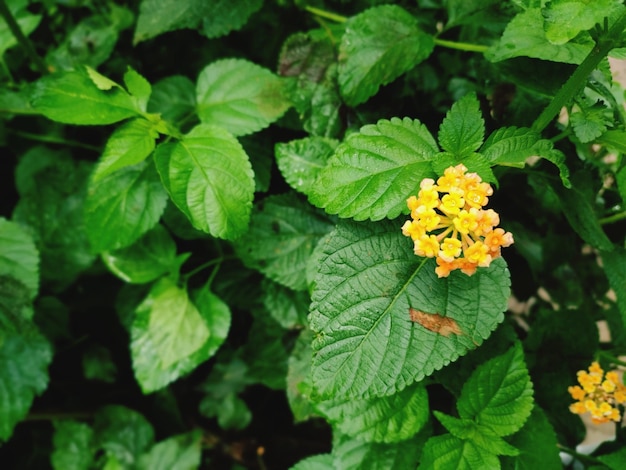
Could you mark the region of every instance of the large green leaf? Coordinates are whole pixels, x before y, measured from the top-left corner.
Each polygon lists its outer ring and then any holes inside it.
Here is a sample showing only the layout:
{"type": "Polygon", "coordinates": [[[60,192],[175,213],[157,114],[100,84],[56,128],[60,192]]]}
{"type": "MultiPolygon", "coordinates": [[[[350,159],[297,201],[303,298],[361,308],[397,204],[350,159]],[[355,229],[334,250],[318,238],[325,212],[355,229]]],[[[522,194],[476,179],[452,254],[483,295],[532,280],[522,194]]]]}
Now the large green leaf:
{"type": "Polygon", "coordinates": [[[54,422],[54,431],[53,441],[54,449],[51,455],[51,461],[52,467],[56,470],[89,470],[93,465],[95,449],[93,431],[87,424],[71,420],[59,420],[54,422]]]}
{"type": "Polygon", "coordinates": [[[577,64],[581,63],[594,46],[594,42],[586,32],[577,37],[577,42],[572,41],[561,45],[551,43],[546,36],[543,26],[543,17],[541,8],[535,7],[527,9],[516,15],[506,28],[500,40],[489,49],[485,54],[488,60],[495,62],[522,56],[558,62],[577,64]]]}
{"type": "Polygon", "coordinates": [[[313,292],[310,318],[311,328],[318,334],[313,344],[314,354],[312,370],[313,383],[324,397],[365,397],[390,395],[421,379],[480,345],[503,319],[509,293],[509,274],[503,259],[496,259],[489,268],[481,269],[471,277],[456,271],[447,278],[438,278],[435,272],[435,261],[416,257],[412,251],[412,243],[401,234],[399,224],[390,222],[373,224],[343,223],[324,240],[323,254],[313,292]],[[439,330],[411,321],[410,308],[447,318],[447,324],[455,326],[439,330]]]}
{"type": "Polygon", "coordinates": [[[197,113],[203,123],[217,125],[226,129],[235,135],[246,135],[263,129],[283,115],[290,105],[284,96],[283,86],[283,80],[266,69],[246,60],[238,59],[224,59],[210,64],[202,70],[198,78],[196,93],[197,97],[197,113]]]}
{"type": "Polygon", "coordinates": [[[47,369],[52,359],[52,352],[51,347],[47,340],[29,325],[17,331],[11,332],[7,331],[7,313],[0,309],[0,324],[2,328],[0,332],[0,441],[6,441],[11,437],[15,425],[27,415],[35,396],[40,394],[46,389],[48,382],[48,374],[47,369]]]}
{"type": "Polygon", "coordinates": [[[179,142],[160,145],[155,154],[155,161],[163,182],[173,201],[189,219],[194,227],[221,238],[233,239],[238,237],[247,230],[254,193],[254,181],[252,169],[247,155],[237,140],[229,133],[221,128],[207,125],[198,125],[179,142]]]}
{"type": "Polygon", "coordinates": [[[90,180],[85,207],[85,224],[92,249],[96,253],[123,248],[133,243],[149,230],[156,225],[164,210],[167,199],[167,195],[162,185],[151,161],[145,161],[133,166],[125,167],[96,181],[90,180]]]}
{"type": "Polygon", "coordinates": [[[131,329],[131,353],[135,375],[144,393],[150,393],[161,388],[192,370],[213,355],[226,337],[230,324],[230,310],[220,299],[207,291],[203,291],[192,301],[186,291],[178,287],[166,277],[155,284],[146,298],[137,308],[131,329]]]}
{"type": "Polygon", "coordinates": [[[362,103],[377,93],[380,86],[389,83],[427,58],[434,48],[434,41],[432,36],[421,31],[415,17],[399,6],[391,5],[381,5],[367,10],[349,19],[346,24],[346,30],[339,45],[339,79],[340,91],[348,105],[355,106],[362,103]]]}
{"type": "Polygon", "coordinates": [[[200,468],[202,445],[202,434],[199,430],[188,433],[171,437],[154,445],[151,450],[141,457],[136,468],[139,470],[188,470],[200,468]]]}
{"type": "Polygon", "coordinates": [[[351,398],[326,401],[316,405],[317,409],[321,411],[329,421],[343,433],[368,442],[382,442],[391,443],[410,439],[425,425],[429,417],[428,397],[426,390],[422,384],[414,384],[393,395],[366,399],[351,398]]]}
{"type": "Polygon", "coordinates": [[[313,339],[313,335],[310,329],[307,328],[302,330],[296,341],[288,360],[288,369],[286,379],[286,393],[290,408],[296,423],[307,420],[312,417],[318,415],[313,406],[308,393],[310,390],[309,377],[311,364],[312,354],[311,344],[313,339]]]}
{"type": "Polygon", "coordinates": [[[196,105],[196,97],[195,86],[189,78],[181,75],[174,75],[163,79],[154,84],[148,105],[148,111],[152,113],[160,113],[163,118],[175,124],[187,120],[195,113],[196,105]]]}
{"type": "Polygon", "coordinates": [[[85,70],[69,71],[46,76],[35,82],[32,98],[32,104],[34,108],[53,121],[69,124],[98,125],[111,124],[136,115],[140,113],[130,95],[119,86],[114,86],[109,89],[100,89],[85,70]]]}
{"type": "Polygon", "coordinates": [[[318,241],[333,228],[332,222],[324,213],[305,203],[294,192],[268,197],[255,206],[251,219],[250,230],[235,243],[238,252],[246,264],[257,269],[274,281],[296,290],[306,290],[306,266],[310,256],[318,241]]]}
{"type": "Polygon", "coordinates": [[[544,28],[546,37],[550,43],[559,45],[564,44],[576,37],[580,32],[592,29],[597,24],[602,24],[604,19],[611,16],[618,11],[623,8],[621,0],[596,0],[592,1],[584,0],[550,0],[542,10],[542,14],[544,21],[544,28]]]}
{"type": "Polygon", "coordinates": [[[506,353],[491,359],[477,368],[463,387],[457,406],[460,418],[475,420],[478,424],[488,426],[500,436],[507,436],[519,430],[528,418],[534,405],[532,384],[524,360],[523,350],[518,343],[506,353]]]}
{"type": "Polygon", "coordinates": [[[440,436],[432,437],[427,441],[422,454],[419,469],[422,470],[427,470],[436,468],[462,470],[473,470],[479,468],[500,469],[500,463],[498,457],[494,454],[485,451],[469,440],[463,440],[450,434],[446,434],[440,436]]]}
{"type": "Polygon", "coordinates": [[[356,220],[394,218],[406,209],[406,198],[412,194],[417,194],[421,180],[431,175],[430,161],[438,151],[436,142],[425,126],[417,120],[393,118],[389,120],[381,120],[375,125],[367,125],[361,128],[360,132],[348,136],[343,143],[339,145],[318,178],[312,189],[310,200],[313,204],[341,217],[352,217],[356,220]]]}
{"type": "Polygon", "coordinates": [[[119,169],[139,163],[145,159],[151,154],[155,147],[155,140],[158,136],[158,132],[154,128],[154,124],[146,119],[138,118],[126,122],[115,130],[108,140],[102,155],[93,175],[94,183],[119,169]]]}
{"type": "Polygon", "coordinates": [[[39,253],[29,233],[16,223],[12,222],[0,217],[0,276],[10,276],[25,285],[29,291],[29,297],[32,299],[37,295],[39,287],[39,253]]]}
{"type": "Polygon", "coordinates": [[[485,129],[484,120],[480,111],[480,105],[475,94],[471,93],[463,97],[453,105],[446,115],[440,127],[438,137],[440,145],[444,150],[452,154],[458,160],[469,156],[479,148],[483,141],[485,129]]]}

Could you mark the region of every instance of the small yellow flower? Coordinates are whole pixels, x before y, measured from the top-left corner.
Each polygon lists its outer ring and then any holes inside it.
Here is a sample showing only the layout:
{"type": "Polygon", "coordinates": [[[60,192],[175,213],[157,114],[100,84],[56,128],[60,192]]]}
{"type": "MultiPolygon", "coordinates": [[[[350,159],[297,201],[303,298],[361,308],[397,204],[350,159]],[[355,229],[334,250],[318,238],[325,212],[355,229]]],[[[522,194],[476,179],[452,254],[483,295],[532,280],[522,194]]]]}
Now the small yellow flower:
{"type": "Polygon", "coordinates": [[[414,241],[414,251],[418,256],[422,256],[431,258],[437,255],[439,251],[439,243],[435,235],[429,235],[424,234],[418,239],[414,241]]]}
{"type": "Polygon", "coordinates": [[[423,206],[419,206],[415,211],[415,219],[426,231],[430,231],[434,230],[438,226],[441,221],[441,218],[434,209],[423,206]]]}
{"type": "Polygon", "coordinates": [[[478,226],[478,214],[476,209],[472,208],[469,212],[466,210],[461,210],[453,220],[454,225],[458,232],[463,234],[467,234],[472,231],[476,230],[478,226]]]}
{"type": "Polygon", "coordinates": [[[453,262],[453,260],[461,254],[462,250],[462,243],[459,239],[455,238],[447,238],[442,241],[441,248],[439,252],[439,258],[449,263],[453,262]]]}
{"type": "Polygon", "coordinates": [[[419,238],[425,234],[425,230],[417,221],[413,220],[407,220],[404,224],[402,228],[402,233],[406,236],[410,236],[414,240],[419,238]]]}
{"type": "Polygon", "coordinates": [[[626,402],[626,386],[620,382],[617,372],[612,371],[605,374],[598,362],[594,362],[589,366],[588,371],[577,371],[577,378],[579,385],[567,387],[572,398],[577,401],[569,406],[571,413],[582,414],[589,412],[593,423],[598,424],[605,423],[611,421],[617,422],[621,420],[620,412],[616,405],[626,402]]]}
{"type": "Polygon", "coordinates": [[[463,193],[461,190],[453,188],[450,193],[444,195],[441,199],[440,209],[447,215],[453,215],[458,214],[465,205],[465,201],[463,198],[463,193]]]}

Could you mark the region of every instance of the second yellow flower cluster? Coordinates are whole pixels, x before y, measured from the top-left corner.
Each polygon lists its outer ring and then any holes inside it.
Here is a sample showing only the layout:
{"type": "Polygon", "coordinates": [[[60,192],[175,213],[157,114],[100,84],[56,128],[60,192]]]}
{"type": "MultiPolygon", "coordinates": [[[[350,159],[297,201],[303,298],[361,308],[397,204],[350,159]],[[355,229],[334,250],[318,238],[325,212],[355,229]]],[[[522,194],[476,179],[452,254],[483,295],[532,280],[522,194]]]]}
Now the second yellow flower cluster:
{"type": "Polygon", "coordinates": [[[409,197],[406,203],[411,212],[411,220],[407,220],[402,228],[403,235],[410,236],[414,243],[414,251],[417,256],[436,257],[437,265],[436,272],[439,277],[447,277],[452,270],[459,269],[467,275],[473,275],[478,267],[488,267],[493,259],[501,256],[501,247],[508,247],[514,242],[512,234],[496,227],[499,223],[499,215],[491,209],[483,209],[493,191],[490,185],[486,183],[475,173],[467,173],[467,169],[462,163],[456,166],[447,168],[437,182],[429,178],[422,180],[418,195],[409,197]]]}
{"type": "Polygon", "coordinates": [[[593,362],[587,371],[578,371],[577,376],[580,385],[571,386],[567,389],[570,394],[577,401],[570,406],[570,411],[577,414],[583,414],[590,411],[592,422],[598,424],[613,421],[618,422],[621,418],[619,410],[616,406],[617,405],[626,403],[626,387],[619,379],[617,372],[611,371],[604,376],[604,371],[601,367],[598,362],[593,362]]]}

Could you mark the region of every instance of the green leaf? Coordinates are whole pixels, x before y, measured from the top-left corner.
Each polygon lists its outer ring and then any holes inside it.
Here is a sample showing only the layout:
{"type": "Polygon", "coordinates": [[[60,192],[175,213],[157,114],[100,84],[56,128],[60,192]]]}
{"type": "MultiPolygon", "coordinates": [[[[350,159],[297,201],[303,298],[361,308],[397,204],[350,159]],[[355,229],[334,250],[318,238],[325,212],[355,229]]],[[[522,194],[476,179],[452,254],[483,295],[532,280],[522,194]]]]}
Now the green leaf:
{"type": "Polygon", "coordinates": [[[164,119],[175,124],[185,120],[195,113],[196,105],[196,95],[195,86],[191,80],[184,76],[180,75],[174,75],[163,79],[155,83],[152,88],[152,92],[148,104],[148,111],[152,113],[160,113],[164,119]]]}
{"type": "Polygon", "coordinates": [[[377,93],[380,86],[391,82],[427,58],[434,48],[434,41],[432,36],[421,31],[418,26],[416,18],[399,6],[391,5],[381,5],[367,10],[349,19],[346,24],[346,29],[339,46],[339,83],[341,93],[348,105],[355,106],[364,102],[377,93]]]}
{"type": "Polygon", "coordinates": [[[360,132],[348,136],[343,143],[339,145],[318,178],[312,189],[309,199],[313,204],[341,217],[351,217],[356,220],[394,218],[406,209],[406,198],[412,194],[417,194],[421,180],[431,175],[429,160],[435,156],[438,151],[437,144],[425,126],[417,120],[393,118],[389,120],[381,120],[375,125],[367,125],[361,128],[360,132]]]}
{"type": "Polygon", "coordinates": [[[198,125],[179,142],[160,145],[155,154],[155,161],[163,182],[173,201],[189,219],[194,227],[217,237],[234,240],[247,230],[254,193],[254,179],[250,163],[245,152],[237,140],[229,133],[221,128],[207,125],[198,125]]]}
{"type": "Polygon", "coordinates": [[[102,259],[111,272],[126,282],[139,284],[150,282],[171,271],[176,265],[176,244],[167,231],[161,225],[157,225],[145,234],[132,245],[122,249],[102,254],[102,259]]]}
{"type": "Polygon", "coordinates": [[[506,470],[534,470],[540,468],[543,470],[562,470],[562,464],[559,454],[558,443],[554,430],[543,411],[536,405],[532,411],[530,416],[522,428],[509,439],[510,444],[516,447],[520,452],[518,456],[511,458],[504,458],[502,467],[506,470]]]}
{"type": "Polygon", "coordinates": [[[429,417],[428,397],[426,390],[422,384],[414,384],[393,395],[366,399],[351,398],[347,399],[339,399],[318,403],[316,407],[326,418],[344,434],[369,442],[377,442],[392,443],[410,439],[425,425],[429,417]]]}
{"type": "Polygon", "coordinates": [[[310,193],[314,187],[316,179],[325,166],[329,158],[337,147],[338,141],[321,137],[309,137],[292,141],[285,143],[277,143],[275,147],[275,155],[277,165],[286,182],[294,189],[306,195],[310,193]]]}
{"type": "Polygon", "coordinates": [[[67,124],[98,125],[111,124],[140,114],[129,94],[117,85],[108,90],[100,90],[84,70],[79,71],[69,71],[46,76],[35,82],[32,98],[33,108],[51,120],[67,124]]]}
{"type": "Polygon", "coordinates": [[[400,233],[400,226],[397,222],[372,224],[343,223],[325,239],[322,258],[312,294],[310,323],[317,336],[313,344],[314,354],[312,370],[313,382],[323,397],[366,397],[390,395],[421,379],[480,345],[503,319],[509,293],[509,275],[504,261],[499,259],[470,277],[457,271],[446,278],[438,278],[435,272],[435,261],[416,257],[412,251],[412,243],[400,233]],[[449,331],[442,334],[428,329],[419,323],[410,321],[409,308],[449,318],[459,329],[460,335],[449,331]]]}
{"type": "Polygon", "coordinates": [[[295,290],[306,290],[306,266],[309,258],[318,241],[334,227],[325,214],[299,199],[295,193],[286,194],[270,196],[256,205],[251,218],[250,229],[246,234],[236,241],[236,249],[245,264],[258,270],[274,281],[295,290]]]}
{"type": "Polygon", "coordinates": [[[6,441],[11,437],[15,425],[25,418],[32,404],[34,397],[42,393],[48,385],[48,367],[52,359],[52,351],[49,342],[31,327],[22,328],[22,333],[7,331],[7,314],[0,309],[0,324],[2,328],[0,332],[0,441],[6,441]]]}
{"type": "Polygon", "coordinates": [[[433,437],[427,441],[422,454],[419,468],[424,470],[438,468],[445,469],[472,470],[479,468],[500,469],[500,463],[498,458],[495,454],[487,452],[483,450],[471,441],[461,439],[449,434],[433,437]]]}
{"type": "Polygon", "coordinates": [[[332,450],[334,469],[351,470],[404,470],[416,467],[426,434],[416,436],[415,438],[392,444],[374,442],[370,443],[335,432],[334,434],[332,450]]]}
{"type": "Polygon", "coordinates": [[[240,59],[224,59],[212,63],[203,69],[198,78],[196,93],[197,99],[197,113],[203,123],[221,126],[236,136],[249,134],[263,129],[283,115],[290,105],[284,96],[283,87],[283,81],[268,70],[248,61],[240,59]]]}
{"type": "Polygon", "coordinates": [[[473,373],[463,387],[457,406],[460,418],[472,419],[481,425],[487,426],[500,436],[507,436],[519,430],[528,418],[534,405],[532,384],[524,360],[523,351],[518,343],[506,353],[490,360],[478,367],[473,373]]]}
{"type": "Polygon", "coordinates": [[[92,177],[94,182],[96,182],[116,171],[122,168],[134,165],[143,161],[154,151],[155,145],[155,139],[158,138],[158,132],[154,129],[154,124],[147,120],[142,118],[136,118],[125,123],[116,129],[108,140],[102,155],[92,177]]]}
{"type": "Polygon", "coordinates": [[[259,10],[263,4],[263,0],[212,0],[210,1],[199,2],[203,10],[201,29],[202,33],[208,38],[216,38],[228,34],[229,32],[241,29],[247,22],[250,16],[259,10]]]}
{"type": "Polygon", "coordinates": [[[320,454],[312,456],[300,461],[295,465],[289,468],[291,470],[335,470],[333,463],[333,456],[330,454],[320,454]]]}
{"type": "Polygon", "coordinates": [[[137,308],[131,329],[131,353],[135,375],[144,393],[149,393],[157,390],[192,370],[213,355],[226,337],[230,324],[230,310],[222,301],[208,291],[201,291],[192,303],[186,291],[178,287],[166,277],[155,284],[146,298],[137,308]]]}
{"type": "Polygon", "coordinates": [[[526,159],[532,156],[540,156],[549,152],[553,149],[553,145],[551,141],[541,138],[540,134],[528,128],[520,128],[512,126],[500,128],[490,134],[480,151],[485,158],[493,163],[502,165],[523,167],[526,159]]]}
{"type": "Polygon", "coordinates": [[[286,329],[297,329],[307,324],[308,309],[310,302],[310,297],[307,291],[295,291],[270,280],[265,278],[262,285],[263,295],[263,304],[273,319],[286,329]]]}
{"type": "Polygon", "coordinates": [[[564,44],[576,37],[580,32],[590,30],[597,24],[603,24],[604,18],[609,17],[623,6],[621,0],[594,0],[593,2],[581,0],[550,0],[542,10],[544,22],[543,26],[544,28],[546,37],[550,43],[559,45],[564,44]]]}
{"type": "Polygon", "coordinates": [[[95,439],[99,447],[104,450],[109,459],[115,459],[122,468],[134,468],[142,455],[150,449],[154,441],[154,431],[151,425],[143,415],[131,409],[117,405],[108,405],[99,410],[95,417],[94,423],[95,439]]]}
{"type": "Polygon", "coordinates": [[[56,470],[88,470],[92,468],[95,450],[93,431],[87,424],[71,420],[59,420],[54,422],[54,428],[53,443],[54,449],[51,455],[51,461],[52,467],[56,470]]]}
{"type": "Polygon", "coordinates": [[[594,42],[586,32],[577,38],[577,42],[570,42],[562,45],[552,44],[547,38],[543,26],[542,8],[536,7],[527,9],[516,15],[506,28],[500,40],[485,53],[486,58],[493,62],[497,62],[516,57],[528,57],[557,62],[580,64],[594,46],[594,42]]]}
{"type": "Polygon", "coordinates": [[[133,69],[129,67],[124,76],[124,82],[128,91],[136,101],[137,104],[137,108],[143,112],[146,112],[149,99],[152,92],[152,88],[149,82],[141,75],[133,69]]]}
{"type": "Polygon", "coordinates": [[[40,252],[40,271],[41,279],[53,291],[62,290],[74,281],[78,274],[92,265],[95,256],[91,251],[84,223],[84,205],[88,177],[93,168],[91,163],[73,160],[68,152],[51,150],[40,146],[34,146],[22,156],[16,170],[15,179],[20,198],[13,212],[13,219],[31,229],[34,240],[40,252]]]}
{"type": "Polygon", "coordinates": [[[480,105],[474,93],[470,93],[462,98],[453,105],[446,115],[440,127],[438,136],[440,145],[443,149],[452,154],[459,159],[469,156],[479,148],[483,142],[485,129],[484,124],[484,120],[480,111],[480,105]]]}
{"type": "Polygon", "coordinates": [[[488,453],[499,455],[516,456],[520,452],[501,438],[491,427],[480,424],[470,419],[459,419],[445,414],[438,411],[434,411],[435,416],[452,435],[461,439],[470,441],[477,446],[488,453]]]}
{"type": "Polygon", "coordinates": [[[237,394],[244,390],[251,381],[247,374],[249,369],[241,359],[236,358],[227,363],[218,362],[212,370],[207,380],[202,384],[201,388],[206,394],[200,404],[200,413],[207,418],[217,417],[227,426],[237,429],[245,428],[249,423],[251,417],[249,411],[237,398],[237,394]],[[229,409],[224,409],[222,405],[225,401],[229,401],[229,409]]]}
{"type": "Polygon", "coordinates": [[[551,188],[558,197],[562,209],[564,214],[571,226],[583,240],[599,250],[612,251],[614,245],[604,232],[587,194],[583,192],[588,188],[587,181],[581,180],[584,175],[575,175],[574,184],[570,189],[565,189],[558,183],[552,183],[551,188]]]}
{"type": "Polygon", "coordinates": [[[82,361],[83,374],[86,380],[97,380],[109,383],[114,383],[117,375],[117,367],[111,355],[111,352],[106,347],[96,344],[94,344],[89,346],[83,354],[82,361]]]}
{"type": "Polygon", "coordinates": [[[221,402],[217,403],[217,419],[219,427],[225,430],[238,430],[245,429],[250,423],[252,419],[252,413],[244,401],[235,394],[228,394],[221,402]]]}
{"type": "Polygon", "coordinates": [[[599,455],[598,460],[604,464],[612,470],[618,470],[622,467],[624,462],[626,458],[626,449],[622,448],[614,452],[600,456],[599,455]]]}
{"type": "Polygon", "coordinates": [[[312,404],[309,396],[310,388],[309,379],[312,356],[311,344],[313,339],[313,334],[310,329],[306,328],[300,333],[288,360],[288,368],[286,380],[286,393],[290,408],[294,417],[294,422],[301,422],[318,415],[315,410],[312,404]]]}
{"type": "Polygon", "coordinates": [[[25,285],[29,291],[29,296],[31,300],[36,297],[39,287],[39,253],[29,233],[16,223],[12,222],[0,217],[0,275],[5,276],[10,276],[25,285]]]}
{"type": "Polygon", "coordinates": [[[624,325],[626,325],[626,250],[621,247],[616,247],[610,252],[601,251],[603,265],[611,287],[617,295],[617,305],[624,325]]]}
{"type": "MultiPolygon", "coordinates": [[[[7,2],[6,6],[17,23],[20,29],[25,36],[30,35],[37,27],[42,19],[42,15],[34,15],[27,10],[27,2],[17,2],[7,2]]],[[[18,42],[5,20],[3,15],[0,19],[0,60],[8,49],[18,44],[18,42]]]]}
{"type": "Polygon", "coordinates": [[[597,143],[603,144],[615,151],[622,153],[626,153],[626,132],[622,130],[608,130],[597,139],[597,143]]]}
{"type": "Polygon", "coordinates": [[[583,143],[588,143],[595,140],[607,131],[607,126],[612,126],[612,117],[610,111],[603,105],[598,103],[592,106],[586,107],[579,111],[569,114],[569,123],[577,138],[583,143]]]}
{"type": "Polygon", "coordinates": [[[171,437],[154,445],[151,450],[140,458],[137,468],[140,470],[166,470],[179,469],[183,470],[200,468],[201,458],[202,432],[198,430],[189,433],[171,437]]]}
{"type": "Polygon", "coordinates": [[[167,196],[151,161],[145,161],[135,165],[125,167],[96,181],[90,180],[85,207],[85,224],[93,252],[98,253],[118,249],[131,245],[158,222],[165,208],[167,196]]]}

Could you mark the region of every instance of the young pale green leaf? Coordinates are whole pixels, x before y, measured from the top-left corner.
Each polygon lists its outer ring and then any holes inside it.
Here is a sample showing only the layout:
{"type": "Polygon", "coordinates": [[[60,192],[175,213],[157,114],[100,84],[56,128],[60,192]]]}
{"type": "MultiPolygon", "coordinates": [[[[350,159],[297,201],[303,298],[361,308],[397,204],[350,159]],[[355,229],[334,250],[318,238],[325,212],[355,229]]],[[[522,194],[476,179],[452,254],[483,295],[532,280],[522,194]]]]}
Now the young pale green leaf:
{"type": "Polygon", "coordinates": [[[554,183],[550,186],[557,196],[564,214],[571,226],[583,240],[596,248],[606,251],[612,251],[614,246],[611,241],[604,232],[587,194],[583,191],[589,187],[584,184],[586,181],[580,181],[581,185],[574,184],[570,189],[566,189],[560,183],[554,183]]]}
{"type": "Polygon", "coordinates": [[[110,460],[114,459],[123,468],[134,468],[141,456],[151,448],[154,442],[155,434],[152,426],[143,415],[131,409],[118,405],[108,405],[99,410],[95,416],[94,422],[95,440],[100,448],[104,450],[110,460]]]}
{"type": "Polygon", "coordinates": [[[217,125],[238,136],[252,133],[263,129],[283,115],[290,105],[284,95],[282,79],[276,76],[268,70],[248,61],[240,59],[223,59],[210,64],[202,70],[198,78],[196,93],[197,99],[197,113],[203,123],[217,125]]]}
{"type": "Polygon", "coordinates": [[[604,268],[611,287],[617,295],[617,304],[623,321],[626,326],[626,250],[621,247],[615,247],[615,249],[609,252],[601,252],[602,259],[604,268]]]}
{"type": "Polygon", "coordinates": [[[474,93],[470,93],[452,105],[451,109],[447,113],[440,127],[438,135],[440,146],[445,150],[459,159],[469,156],[479,148],[483,142],[485,129],[484,120],[480,111],[480,105],[474,93]]]}
{"type": "Polygon", "coordinates": [[[152,113],[160,113],[165,120],[176,124],[187,119],[195,113],[196,105],[196,95],[195,86],[191,80],[184,76],[180,75],[174,75],[163,79],[155,83],[152,88],[152,92],[148,104],[148,111],[152,113]]]}
{"type": "Polygon", "coordinates": [[[11,331],[9,312],[5,312],[1,309],[0,314],[0,376],[0,442],[6,441],[11,437],[15,425],[27,415],[35,396],[41,394],[46,388],[48,384],[48,367],[52,359],[52,348],[45,338],[28,325],[20,333],[11,331]]]}
{"type": "Polygon", "coordinates": [[[333,456],[330,454],[320,454],[312,456],[300,461],[296,464],[289,469],[291,470],[337,470],[333,463],[333,456]]]}
{"type": "Polygon", "coordinates": [[[419,467],[420,470],[425,470],[438,468],[443,469],[468,470],[474,470],[478,468],[500,469],[500,462],[498,458],[495,454],[485,451],[471,441],[461,439],[450,434],[446,434],[432,437],[427,441],[422,454],[419,467]]]}
{"type": "Polygon", "coordinates": [[[226,337],[230,324],[230,310],[220,299],[207,291],[201,291],[194,299],[193,304],[186,291],[176,286],[171,280],[164,278],[155,284],[146,298],[137,308],[131,329],[131,353],[135,375],[144,393],[150,393],[163,387],[192,370],[213,355],[226,337]]]}
{"type": "Polygon", "coordinates": [[[71,420],[59,420],[54,422],[53,449],[50,459],[54,470],[88,470],[93,467],[94,460],[95,448],[93,432],[89,425],[71,420]]]}
{"type": "Polygon", "coordinates": [[[162,185],[151,161],[145,161],[135,165],[126,167],[96,181],[90,180],[87,196],[84,207],[85,226],[93,252],[98,253],[118,249],[131,245],[156,224],[164,211],[167,200],[167,195],[162,185]]]}
{"type": "Polygon", "coordinates": [[[202,445],[202,435],[201,431],[197,430],[189,433],[171,437],[154,445],[146,454],[142,455],[136,468],[139,470],[166,470],[179,469],[183,470],[200,468],[202,445]]]}
{"type": "Polygon", "coordinates": [[[307,324],[308,309],[310,302],[310,297],[307,291],[295,291],[282,285],[265,278],[262,283],[263,299],[262,297],[263,304],[273,319],[286,329],[297,329],[301,328],[307,324]]]}
{"type": "Polygon", "coordinates": [[[31,236],[26,230],[16,223],[0,217],[0,276],[9,276],[20,282],[28,288],[30,300],[37,296],[39,286],[39,254],[31,236]]]}
{"type": "Polygon", "coordinates": [[[162,180],[173,201],[189,219],[194,227],[217,237],[234,240],[247,230],[254,193],[254,177],[248,157],[238,141],[229,133],[221,128],[207,125],[198,125],[179,142],[158,145],[155,155],[155,161],[162,180]]]}
{"type": "Polygon", "coordinates": [[[544,21],[543,25],[546,37],[550,43],[559,45],[564,44],[576,37],[580,32],[590,30],[597,24],[602,24],[605,18],[610,16],[623,8],[621,0],[595,0],[592,2],[581,0],[552,0],[546,4],[542,10],[542,14],[544,21]]]}
{"type": "Polygon", "coordinates": [[[38,80],[35,84],[32,96],[32,107],[51,120],[67,124],[88,125],[102,125],[111,124],[134,116],[140,113],[130,95],[119,86],[114,86],[107,90],[100,90],[86,72],[82,71],[69,71],[46,76],[38,80]]]}
{"type": "Polygon", "coordinates": [[[341,93],[348,105],[355,106],[364,102],[377,93],[380,86],[391,82],[427,58],[435,47],[433,37],[419,29],[416,18],[399,6],[391,5],[381,5],[367,10],[349,19],[346,24],[346,29],[339,46],[339,83],[341,93]]]}
{"type": "MultiPolygon", "coordinates": [[[[509,458],[503,458],[502,467],[506,470],[535,470],[540,468],[543,470],[560,470],[563,468],[559,453],[557,439],[555,432],[543,411],[536,405],[532,411],[530,416],[522,428],[509,439],[510,444],[517,448],[521,452],[517,456],[509,458]]],[[[625,462],[622,458],[621,462],[625,462]]]]}
{"type": "Polygon", "coordinates": [[[150,282],[171,271],[176,265],[176,244],[164,227],[157,225],[133,244],[119,250],[101,253],[102,259],[111,272],[126,282],[139,284],[150,282]]]}
{"type": "Polygon", "coordinates": [[[153,123],[143,118],[136,118],[125,123],[118,127],[109,138],[99,162],[92,177],[94,182],[98,181],[119,169],[139,163],[146,159],[154,150],[155,146],[155,140],[158,136],[153,123]]]}
{"type": "Polygon", "coordinates": [[[129,67],[127,71],[124,75],[124,82],[128,91],[136,101],[138,109],[144,112],[146,112],[149,99],[152,92],[151,84],[141,75],[136,71],[129,67]]]}
{"type": "Polygon", "coordinates": [[[393,443],[409,439],[415,435],[427,422],[429,415],[428,396],[426,390],[422,384],[414,384],[393,395],[366,399],[351,398],[347,399],[339,399],[322,402],[315,405],[318,410],[326,417],[328,421],[345,434],[369,442],[376,442],[393,443]]]}
{"type": "Polygon", "coordinates": [[[601,104],[597,104],[583,110],[571,113],[569,116],[569,123],[576,137],[583,143],[588,143],[594,141],[607,131],[607,126],[612,126],[612,115],[608,108],[601,104]]]}
{"type": "Polygon", "coordinates": [[[518,344],[506,353],[490,360],[478,367],[473,373],[463,387],[457,406],[460,417],[474,420],[480,425],[489,427],[499,436],[507,436],[519,430],[524,424],[530,415],[534,404],[532,384],[524,360],[522,347],[518,344]]]}
{"type": "Polygon", "coordinates": [[[310,317],[311,327],[318,334],[313,344],[314,354],[312,369],[313,383],[323,397],[366,397],[390,395],[421,379],[480,345],[504,318],[509,292],[509,274],[503,259],[496,259],[489,268],[480,269],[471,278],[457,271],[446,278],[438,278],[435,272],[435,261],[414,256],[411,241],[401,234],[399,222],[371,224],[342,223],[324,241],[324,253],[314,285],[310,317]],[[410,320],[410,308],[447,319],[457,328],[446,328],[438,332],[410,320]]]}
{"type": "Polygon", "coordinates": [[[428,429],[411,439],[390,444],[386,443],[367,442],[340,433],[335,431],[333,437],[333,447],[332,452],[334,469],[351,470],[402,470],[415,468],[425,440],[430,431],[428,429]]]}
{"type": "Polygon", "coordinates": [[[251,219],[249,231],[236,241],[236,248],[245,264],[258,270],[274,281],[295,290],[306,290],[306,266],[309,258],[318,241],[333,228],[332,222],[324,213],[305,203],[294,192],[268,197],[255,206],[251,219]]]}
{"type": "Polygon", "coordinates": [[[341,217],[351,217],[356,220],[394,218],[406,209],[406,198],[412,194],[417,194],[421,180],[431,175],[430,160],[437,154],[438,150],[436,142],[425,126],[417,120],[393,118],[389,120],[381,120],[375,125],[367,125],[361,128],[360,132],[349,136],[340,144],[313,186],[309,199],[313,204],[341,217]]]}
{"type": "Polygon", "coordinates": [[[594,46],[594,42],[586,32],[578,37],[576,42],[572,41],[561,45],[551,43],[547,38],[544,30],[542,10],[540,7],[531,7],[517,14],[507,26],[500,40],[493,45],[485,54],[486,58],[493,62],[497,62],[516,57],[527,57],[565,63],[580,64],[594,46]]]}
{"type": "Polygon", "coordinates": [[[333,153],[338,144],[338,141],[321,137],[309,137],[285,143],[277,143],[275,147],[275,155],[277,165],[286,182],[294,189],[306,195],[311,192],[315,184],[316,179],[325,166],[329,158],[333,153]]]}
{"type": "Polygon", "coordinates": [[[40,253],[40,278],[54,291],[62,290],[74,281],[77,275],[89,267],[95,259],[95,255],[91,252],[84,223],[84,205],[88,177],[94,168],[91,163],[73,160],[68,152],[54,151],[44,147],[34,146],[22,156],[16,169],[15,179],[20,198],[13,212],[13,219],[32,230],[33,237],[40,253]]]}
{"type": "Polygon", "coordinates": [[[482,425],[470,419],[460,419],[445,414],[438,411],[434,411],[435,416],[452,435],[461,439],[470,441],[483,450],[489,453],[497,455],[515,456],[519,454],[519,451],[505,441],[488,426],[482,425]]]}

